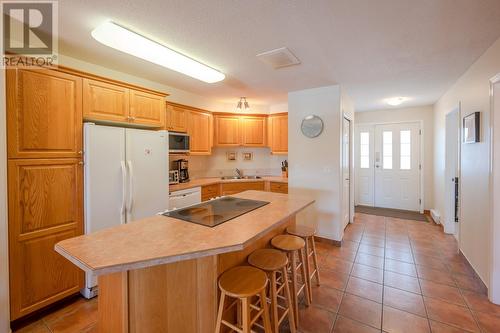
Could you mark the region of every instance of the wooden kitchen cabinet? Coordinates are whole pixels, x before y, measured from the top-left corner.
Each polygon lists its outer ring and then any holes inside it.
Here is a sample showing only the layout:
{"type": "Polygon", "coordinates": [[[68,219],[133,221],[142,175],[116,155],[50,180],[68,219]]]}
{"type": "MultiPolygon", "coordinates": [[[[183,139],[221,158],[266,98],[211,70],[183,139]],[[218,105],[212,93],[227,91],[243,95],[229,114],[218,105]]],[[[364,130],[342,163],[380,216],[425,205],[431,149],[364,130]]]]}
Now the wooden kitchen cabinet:
{"type": "Polygon", "coordinates": [[[282,193],[288,194],[288,183],[276,182],[270,182],[270,190],[271,192],[282,193]]]}
{"type": "Polygon", "coordinates": [[[62,240],[83,234],[83,180],[81,159],[66,158],[62,159],[11,159],[8,163],[9,248],[11,321],[19,318],[77,292],[84,286],[84,273],[54,251],[54,245],[62,240]]]}
{"type": "Polygon", "coordinates": [[[164,96],[136,90],[129,90],[130,98],[130,119],[132,123],[156,127],[162,127],[164,123],[165,111],[165,101],[164,96]]]}
{"type": "Polygon", "coordinates": [[[172,104],[167,104],[166,119],[166,124],[165,129],[170,131],[179,132],[187,132],[188,116],[188,110],[180,106],[170,105],[172,104]]]}
{"type": "Polygon", "coordinates": [[[189,111],[187,116],[188,122],[187,131],[190,137],[190,155],[210,155],[211,153],[213,142],[213,118],[211,113],[194,111],[189,111]]]}
{"type": "Polygon", "coordinates": [[[288,154],[288,115],[271,115],[268,119],[268,127],[269,145],[271,149],[271,154],[288,154]]]}
{"type": "Polygon", "coordinates": [[[241,141],[240,122],[240,117],[236,116],[216,115],[214,120],[215,142],[214,144],[217,146],[239,146],[241,141]]]}
{"type": "Polygon", "coordinates": [[[238,193],[249,190],[253,190],[264,191],[265,189],[265,183],[262,181],[259,181],[255,182],[236,182],[222,183],[221,186],[221,194],[224,195],[230,195],[238,193]]]}
{"type": "Polygon", "coordinates": [[[8,154],[8,158],[44,158],[77,157],[81,154],[82,148],[82,79],[77,76],[49,69],[26,69],[18,68],[6,70],[8,154]]]}
{"type": "Polygon", "coordinates": [[[241,145],[246,146],[258,147],[262,147],[266,146],[267,142],[266,138],[267,134],[267,121],[266,117],[257,117],[245,116],[240,119],[241,135],[241,145]]]}
{"type": "Polygon", "coordinates": [[[220,184],[218,183],[216,184],[202,186],[201,191],[201,199],[202,201],[206,201],[216,197],[220,196],[220,184]]]}

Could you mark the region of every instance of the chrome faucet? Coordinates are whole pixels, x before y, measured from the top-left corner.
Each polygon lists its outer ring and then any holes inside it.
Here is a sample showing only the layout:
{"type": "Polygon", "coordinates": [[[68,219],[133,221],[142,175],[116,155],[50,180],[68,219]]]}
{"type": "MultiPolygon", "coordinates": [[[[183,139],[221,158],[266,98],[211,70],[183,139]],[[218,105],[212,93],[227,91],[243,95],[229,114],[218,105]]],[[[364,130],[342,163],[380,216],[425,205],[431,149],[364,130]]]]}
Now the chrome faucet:
{"type": "Polygon", "coordinates": [[[243,177],[243,172],[237,168],[235,170],[238,177],[241,177],[239,178],[243,177]]]}

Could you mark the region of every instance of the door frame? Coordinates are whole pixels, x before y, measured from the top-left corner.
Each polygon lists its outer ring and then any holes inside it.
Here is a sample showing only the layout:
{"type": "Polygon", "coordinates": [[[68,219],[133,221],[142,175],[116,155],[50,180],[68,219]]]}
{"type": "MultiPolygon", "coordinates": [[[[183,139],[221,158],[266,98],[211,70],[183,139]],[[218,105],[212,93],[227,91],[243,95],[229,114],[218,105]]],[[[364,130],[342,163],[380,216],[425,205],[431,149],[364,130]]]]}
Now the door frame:
{"type": "Polygon", "coordinates": [[[499,135],[496,131],[494,124],[495,117],[500,117],[500,115],[495,115],[495,98],[494,89],[495,85],[500,84],[500,73],[490,79],[490,123],[489,127],[490,133],[489,140],[490,138],[490,177],[489,181],[490,213],[490,274],[489,278],[490,282],[488,287],[489,297],[490,301],[496,304],[500,304],[500,218],[499,213],[495,211],[495,202],[498,202],[500,193],[496,193],[494,186],[495,177],[500,177],[495,171],[498,171],[500,165],[495,164],[495,160],[500,158],[494,151],[499,148],[495,146],[495,138],[499,135]]]}
{"type": "Polygon", "coordinates": [[[343,207],[344,207],[343,200],[344,195],[343,190],[344,186],[343,185],[344,178],[343,173],[343,152],[344,147],[343,142],[343,130],[344,128],[343,123],[344,119],[349,121],[350,124],[349,129],[350,130],[349,137],[349,157],[350,161],[349,168],[349,187],[350,191],[349,196],[349,220],[348,224],[353,223],[354,219],[354,182],[354,165],[353,161],[354,155],[354,122],[351,116],[347,114],[343,113],[341,120],[341,151],[340,166],[341,166],[339,174],[340,174],[341,186],[342,192],[341,196],[342,200],[341,213],[342,211],[342,220],[341,225],[343,225],[343,218],[344,214],[343,207]]]}
{"type": "MultiPolygon", "coordinates": [[[[424,144],[425,131],[424,128],[424,120],[410,120],[408,121],[380,122],[357,123],[356,126],[371,126],[374,130],[376,125],[392,125],[396,124],[417,123],[419,124],[419,128],[421,133],[420,138],[420,149],[419,156],[421,168],[419,171],[419,183],[420,198],[419,211],[422,215],[424,213],[425,193],[424,189],[425,179],[425,167],[424,144]]],[[[372,180],[373,184],[373,202],[375,206],[375,168],[373,168],[373,175],[372,180]]],[[[373,133],[375,134],[375,130],[373,133]]]]}

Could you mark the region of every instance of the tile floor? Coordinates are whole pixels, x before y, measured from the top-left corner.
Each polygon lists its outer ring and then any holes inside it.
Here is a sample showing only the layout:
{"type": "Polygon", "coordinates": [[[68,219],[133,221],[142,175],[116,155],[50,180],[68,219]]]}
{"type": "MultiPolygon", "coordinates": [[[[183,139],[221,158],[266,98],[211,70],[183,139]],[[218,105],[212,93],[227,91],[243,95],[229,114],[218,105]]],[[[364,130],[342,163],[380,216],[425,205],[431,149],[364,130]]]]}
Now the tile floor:
{"type": "MultiPolygon", "coordinates": [[[[453,237],[443,233],[439,227],[426,222],[405,220],[356,213],[356,222],[346,229],[343,247],[337,247],[317,242],[321,271],[321,287],[313,287],[313,304],[309,307],[302,306],[300,310],[300,322],[299,329],[300,333],[365,332],[436,332],[500,332],[500,307],[488,302],[485,289],[463,257],[457,254],[457,244],[453,237]]],[[[80,298],[69,305],[44,316],[40,319],[16,331],[24,333],[97,332],[97,300],[86,301],[80,298]]]]}

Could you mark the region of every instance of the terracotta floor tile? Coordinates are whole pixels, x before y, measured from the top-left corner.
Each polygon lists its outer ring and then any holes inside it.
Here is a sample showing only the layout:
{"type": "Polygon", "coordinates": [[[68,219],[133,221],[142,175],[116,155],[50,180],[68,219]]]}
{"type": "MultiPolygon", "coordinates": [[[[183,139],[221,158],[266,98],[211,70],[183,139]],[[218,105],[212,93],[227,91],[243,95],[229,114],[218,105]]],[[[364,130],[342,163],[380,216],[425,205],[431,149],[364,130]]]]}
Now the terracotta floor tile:
{"type": "Polygon", "coordinates": [[[37,320],[39,321],[34,322],[23,327],[13,331],[13,332],[18,333],[51,333],[51,332],[43,322],[42,320],[37,320]]]}
{"type": "Polygon", "coordinates": [[[475,276],[475,274],[473,268],[466,262],[447,262],[446,265],[449,271],[453,273],[460,274],[462,274],[471,276],[475,276]]]}
{"type": "Polygon", "coordinates": [[[322,269],[320,269],[321,284],[328,287],[337,289],[343,291],[346,287],[349,275],[342,273],[339,272],[322,269]]]}
{"type": "Polygon", "coordinates": [[[71,333],[81,331],[94,325],[97,321],[97,299],[93,299],[89,301],[81,298],[79,300],[72,304],[43,318],[45,323],[53,333],[59,333],[66,332],[71,333]]]}
{"type": "Polygon", "coordinates": [[[427,280],[420,280],[420,284],[423,295],[426,296],[457,304],[458,305],[465,306],[466,304],[458,288],[452,287],[451,286],[437,283],[427,280]]]}
{"type": "Polygon", "coordinates": [[[406,312],[389,307],[385,306],[383,308],[383,327],[384,332],[393,333],[404,333],[408,332],[417,333],[423,333],[430,332],[429,324],[428,319],[406,312]]]}
{"type": "Polygon", "coordinates": [[[489,313],[496,316],[500,317],[500,305],[493,304],[488,300],[487,296],[483,294],[479,294],[471,291],[463,290],[462,293],[469,307],[474,311],[489,313]]]}
{"type": "Polygon", "coordinates": [[[356,255],[356,251],[351,251],[341,247],[336,247],[332,249],[327,253],[331,256],[334,256],[342,259],[348,261],[354,262],[356,255]]]}
{"type": "Polygon", "coordinates": [[[417,278],[402,274],[400,274],[388,271],[384,271],[384,285],[403,290],[419,294],[421,293],[419,282],[417,278]]]}
{"type": "Polygon", "coordinates": [[[378,302],[382,303],[383,286],[377,283],[351,276],[349,280],[347,285],[346,292],[378,302]]]}
{"type": "Polygon", "coordinates": [[[347,249],[345,250],[353,251],[357,251],[359,244],[359,243],[346,240],[347,241],[342,241],[342,243],[341,247],[347,249]]]}
{"type": "Polygon", "coordinates": [[[437,283],[450,285],[451,286],[456,286],[456,284],[450,273],[443,271],[423,266],[417,266],[417,271],[419,278],[432,281],[437,283]]]}
{"type": "Polygon", "coordinates": [[[383,304],[395,308],[421,316],[426,317],[426,313],[424,304],[422,296],[420,295],[397,289],[385,286],[384,291],[383,304]]]}
{"type": "Polygon", "coordinates": [[[321,263],[321,268],[322,268],[339,272],[346,274],[350,274],[353,264],[353,263],[334,256],[327,256],[321,263]]]}
{"type": "Polygon", "coordinates": [[[477,320],[482,331],[482,332],[487,333],[498,333],[500,330],[500,317],[498,317],[488,313],[476,312],[474,314],[477,320]]]}
{"type": "Polygon", "coordinates": [[[335,323],[333,332],[336,333],[375,333],[380,332],[379,330],[348,318],[343,316],[338,316],[335,323]]]}
{"type": "Polygon", "coordinates": [[[343,292],[336,289],[330,288],[323,285],[321,286],[313,286],[312,288],[313,300],[313,304],[335,313],[337,312],[343,295],[343,292]]]}
{"type": "Polygon", "coordinates": [[[469,291],[474,291],[474,292],[486,295],[487,293],[487,289],[480,279],[472,276],[460,274],[455,274],[454,273],[453,278],[458,286],[462,289],[471,290],[469,291]]]}
{"type": "Polygon", "coordinates": [[[385,252],[384,248],[373,246],[365,244],[360,244],[358,251],[358,252],[365,253],[377,256],[383,257],[385,252]]]}
{"type": "Polygon", "coordinates": [[[413,264],[414,260],[412,254],[407,252],[404,252],[392,249],[386,249],[385,254],[385,258],[402,261],[404,262],[413,264]]]}
{"type": "Polygon", "coordinates": [[[416,277],[417,277],[417,272],[414,264],[412,264],[396,260],[390,259],[385,259],[385,270],[394,272],[411,276],[416,277]]]}
{"type": "Polygon", "coordinates": [[[364,279],[381,284],[382,284],[383,280],[383,270],[382,270],[372,267],[360,264],[354,264],[351,274],[353,276],[364,279]]]}
{"type": "Polygon", "coordinates": [[[359,252],[356,257],[356,258],[355,262],[358,263],[370,266],[381,269],[383,269],[384,263],[384,258],[381,257],[368,254],[359,252]]]}
{"type": "Polygon", "coordinates": [[[313,305],[299,309],[299,324],[298,329],[300,332],[315,333],[330,333],[333,327],[335,316],[333,313],[320,308],[313,305]]]}
{"type": "Polygon", "coordinates": [[[432,332],[433,333],[462,333],[466,332],[466,331],[438,322],[431,320],[429,320],[432,332]]]}
{"type": "Polygon", "coordinates": [[[382,305],[378,303],[353,295],[346,293],[343,298],[339,311],[340,315],[356,320],[360,322],[371,326],[380,330],[381,326],[382,305]]]}
{"type": "Polygon", "coordinates": [[[411,246],[408,244],[393,242],[387,242],[385,247],[387,248],[385,249],[389,249],[401,252],[410,253],[412,252],[411,246]]]}
{"type": "Polygon", "coordinates": [[[471,313],[468,308],[435,299],[424,297],[424,300],[426,307],[429,319],[431,319],[459,328],[473,332],[479,332],[479,328],[478,328],[474,319],[471,313]]]}
{"type": "Polygon", "coordinates": [[[445,270],[447,271],[447,268],[443,262],[438,258],[425,255],[419,255],[418,253],[414,253],[414,259],[416,264],[419,265],[436,269],[445,270]]]}
{"type": "Polygon", "coordinates": [[[371,237],[364,235],[362,239],[361,240],[361,244],[363,244],[380,247],[384,247],[385,245],[385,240],[382,238],[375,237],[371,237]]]}

